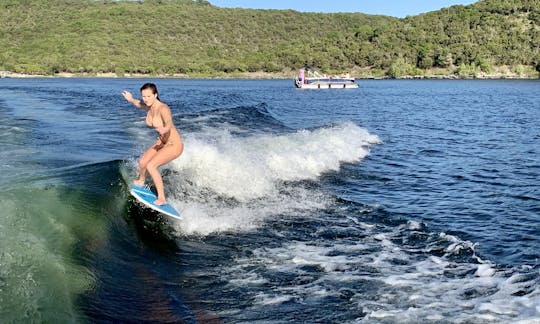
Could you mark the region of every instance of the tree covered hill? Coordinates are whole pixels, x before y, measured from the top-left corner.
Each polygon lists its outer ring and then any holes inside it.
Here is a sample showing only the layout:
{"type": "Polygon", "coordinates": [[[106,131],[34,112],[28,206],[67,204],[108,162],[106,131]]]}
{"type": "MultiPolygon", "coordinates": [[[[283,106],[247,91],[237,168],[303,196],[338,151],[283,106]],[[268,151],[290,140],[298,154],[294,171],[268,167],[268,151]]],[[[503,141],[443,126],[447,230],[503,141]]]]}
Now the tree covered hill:
{"type": "Polygon", "coordinates": [[[325,71],[361,71],[372,75],[398,77],[405,75],[420,75],[434,68],[462,76],[473,73],[488,72],[501,66],[527,70],[540,69],[540,0],[484,0],[468,6],[455,6],[437,11],[402,19],[357,13],[304,13],[288,10],[265,10],[218,8],[202,0],[97,1],[93,0],[3,0],[0,7],[0,70],[31,74],[54,74],[62,72],[91,74],[109,72],[121,75],[135,73],[169,75],[179,74],[212,76],[243,72],[262,72],[281,73],[296,69],[307,64],[325,71]]]}

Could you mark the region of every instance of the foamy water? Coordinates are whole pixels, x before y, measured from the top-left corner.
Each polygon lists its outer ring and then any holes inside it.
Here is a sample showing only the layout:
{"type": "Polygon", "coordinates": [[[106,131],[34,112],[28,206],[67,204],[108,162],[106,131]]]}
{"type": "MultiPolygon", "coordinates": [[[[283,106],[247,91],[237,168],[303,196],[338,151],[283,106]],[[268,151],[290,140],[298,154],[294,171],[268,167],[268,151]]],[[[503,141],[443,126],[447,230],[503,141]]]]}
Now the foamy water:
{"type": "Polygon", "coordinates": [[[185,139],[185,152],[168,166],[174,174],[169,180],[171,184],[171,203],[185,214],[195,217],[185,217],[185,221],[178,225],[178,229],[187,234],[203,234],[231,230],[251,230],[258,225],[264,224],[265,219],[274,215],[325,208],[327,197],[317,190],[311,190],[298,183],[304,181],[316,181],[324,172],[337,171],[342,163],[358,162],[368,154],[371,146],[380,143],[378,137],[370,134],[367,130],[350,123],[312,130],[303,130],[281,135],[262,135],[243,137],[233,137],[229,132],[206,128],[204,133],[190,134],[185,139]],[[335,148],[328,150],[329,145],[335,148]]]}

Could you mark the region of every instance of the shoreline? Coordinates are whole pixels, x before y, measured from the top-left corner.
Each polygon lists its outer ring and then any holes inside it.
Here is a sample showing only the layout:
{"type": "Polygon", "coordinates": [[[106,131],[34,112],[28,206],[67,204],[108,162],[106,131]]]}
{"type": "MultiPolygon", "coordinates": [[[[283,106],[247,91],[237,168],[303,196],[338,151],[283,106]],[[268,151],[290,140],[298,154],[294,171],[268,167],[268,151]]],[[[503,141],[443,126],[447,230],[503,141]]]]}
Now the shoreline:
{"type": "MultiPolygon", "coordinates": [[[[245,79],[247,80],[252,79],[269,80],[273,79],[280,80],[292,80],[297,76],[293,71],[272,73],[268,72],[248,72],[226,73],[220,73],[213,75],[191,74],[153,75],[155,74],[133,74],[127,73],[123,75],[118,75],[112,72],[106,73],[72,73],[62,72],[51,75],[39,74],[29,74],[6,71],[0,71],[0,78],[15,78],[19,79],[28,78],[139,78],[143,79],[148,78],[195,79],[245,79]]],[[[422,75],[405,75],[395,78],[386,75],[370,74],[368,70],[364,70],[359,73],[350,74],[357,80],[389,80],[391,79],[400,80],[471,80],[475,79],[482,80],[502,80],[506,79],[515,80],[532,80],[540,78],[540,73],[535,73],[538,75],[531,75],[531,73],[516,73],[507,69],[503,72],[499,71],[492,73],[480,73],[473,75],[462,76],[455,74],[429,73],[422,75]]]]}

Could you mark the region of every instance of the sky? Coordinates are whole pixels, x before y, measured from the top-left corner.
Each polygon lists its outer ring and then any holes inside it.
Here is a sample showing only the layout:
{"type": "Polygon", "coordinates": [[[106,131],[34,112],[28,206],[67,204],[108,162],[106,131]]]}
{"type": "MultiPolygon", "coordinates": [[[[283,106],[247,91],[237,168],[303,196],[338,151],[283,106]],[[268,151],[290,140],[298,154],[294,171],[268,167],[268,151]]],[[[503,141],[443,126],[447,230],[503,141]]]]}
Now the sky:
{"type": "Polygon", "coordinates": [[[337,12],[358,12],[368,14],[378,14],[402,18],[408,16],[412,16],[431,11],[437,10],[455,5],[468,5],[476,2],[479,0],[375,0],[208,0],[211,4],[219,7],[265,9],[290,9],[303,12],[322,12],[326,13],[337,12]]]}

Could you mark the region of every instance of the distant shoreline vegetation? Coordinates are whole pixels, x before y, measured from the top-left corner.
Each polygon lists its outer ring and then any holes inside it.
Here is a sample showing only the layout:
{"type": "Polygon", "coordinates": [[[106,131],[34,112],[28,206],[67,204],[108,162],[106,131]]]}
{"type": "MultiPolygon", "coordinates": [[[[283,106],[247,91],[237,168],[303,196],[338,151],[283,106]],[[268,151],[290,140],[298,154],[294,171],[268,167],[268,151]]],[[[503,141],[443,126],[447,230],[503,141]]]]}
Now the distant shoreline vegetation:
{"type": "MultiPolygon", "coordinates": [[[[110,72],[86,73],[75,73],[63,72],[52,74],[31,74],[8,71],[0,71],[0,78],[44,78],[48,77],[61,78],[168,78],[191,79],[292,79],[297,77],[297,71],[275,72],[237,72],[206,74],[143,74],[137,73],[131,74],[127,73],[121,74],[110,72]]],[[[466,68],[464,72],[458,73],[445,70],[440,70],[422,71],[422,74],[405,74],[397,76],[391,76],[385,73],[378,71],[373,72],[368,69],[350,75],[357,79],[535,79],[539,78],[539,73],[530,68],[522,67],[509,67],[505,66],[496,69],[490,73],[485,73],[481,71],[477,71],[466,68]]]]}
{"type": "Polygon", "coordinates": [[[190,78],[293,78],[299,68],[308,65],[328,74],[350,73],[353,77],[362,79],[373,78],[538,78],[540,73],[540,0],[482,0],[467,6],[455,6],[428,13],[401,19],[392,17],[357,13],[302,13],[290,10],[265,10],[218,8],[203,0],[158,0],[132,1],[58,0],[42,1],[4,0],[0,8],[0,19],[4,22],[0,27],[0,77],[52,76],[61,77],[167,77],[190,78]]]}

